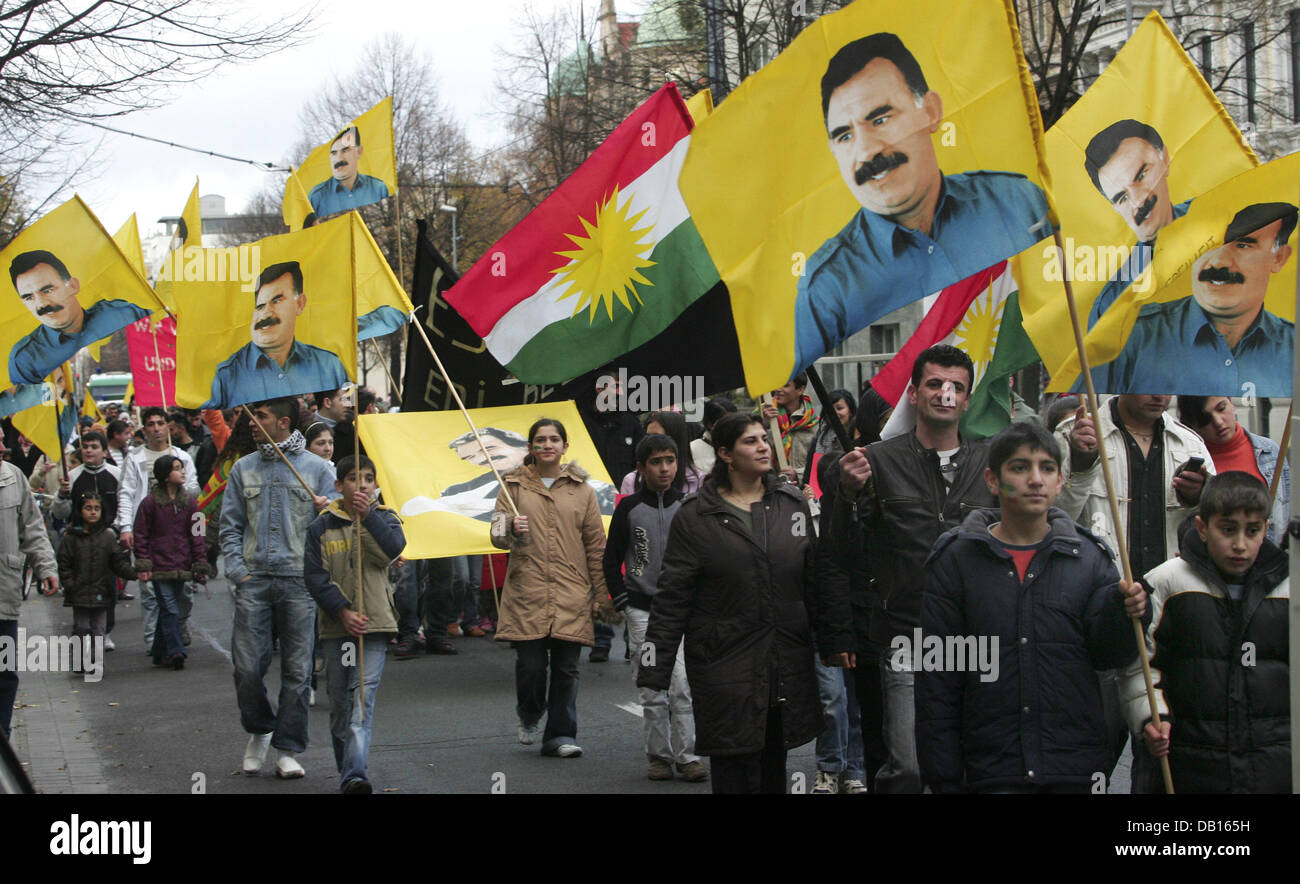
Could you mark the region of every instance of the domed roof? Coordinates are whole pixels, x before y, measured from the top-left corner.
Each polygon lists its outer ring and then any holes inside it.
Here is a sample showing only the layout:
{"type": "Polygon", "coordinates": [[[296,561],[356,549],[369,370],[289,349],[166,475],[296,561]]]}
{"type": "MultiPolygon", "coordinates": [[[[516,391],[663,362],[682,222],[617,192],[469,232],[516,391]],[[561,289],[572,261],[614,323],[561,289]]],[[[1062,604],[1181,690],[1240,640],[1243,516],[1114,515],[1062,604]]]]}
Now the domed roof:
{"type": "Polygon", "coordinates": [[[592,62],[592,54],[589,46],[582,44],[571,54],[560,60],[556,65],[552,86],[555,92],[562,95],[584,95],[587,90],[588,73],[592,62]]]}
{"type": "Polygon", "coordinates": [[[640,18],[636,42],[638,46],[659,46],[702,39],[703,23],[698,7],[687,0],[655,0],[640,18]]]}

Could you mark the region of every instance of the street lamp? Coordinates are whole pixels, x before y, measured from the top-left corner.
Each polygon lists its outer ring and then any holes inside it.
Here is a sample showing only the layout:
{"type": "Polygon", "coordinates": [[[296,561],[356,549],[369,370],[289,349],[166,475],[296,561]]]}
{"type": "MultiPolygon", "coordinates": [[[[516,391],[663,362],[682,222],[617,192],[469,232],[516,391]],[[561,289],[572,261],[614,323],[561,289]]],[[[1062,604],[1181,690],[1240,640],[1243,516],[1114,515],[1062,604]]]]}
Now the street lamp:
{"type": "Polygon", "coordinates": [[[459,273],[458,267],[457,224],[457,217],[458,211],[457,207],[448,204],[444,204],[439,207],[439,211],[451,214],[452,234],[452,267],[455,272],[459,273]]]}

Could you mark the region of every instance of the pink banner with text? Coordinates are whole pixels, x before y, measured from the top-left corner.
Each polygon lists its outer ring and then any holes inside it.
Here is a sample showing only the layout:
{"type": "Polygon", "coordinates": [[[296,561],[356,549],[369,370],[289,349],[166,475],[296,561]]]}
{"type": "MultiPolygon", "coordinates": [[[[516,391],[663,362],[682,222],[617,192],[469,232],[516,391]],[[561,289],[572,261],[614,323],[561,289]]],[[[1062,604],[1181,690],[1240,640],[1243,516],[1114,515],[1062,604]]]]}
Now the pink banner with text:
{"type": "Polygon", "coordinates": [[[154,405],[170,406],[175,404],[176,356],[176,326],[174,318],[168,317],[151,327],[152,318],[146,317],[126,327],[126,335],[134,389],[134,404],[142,407],[154,405]]]}

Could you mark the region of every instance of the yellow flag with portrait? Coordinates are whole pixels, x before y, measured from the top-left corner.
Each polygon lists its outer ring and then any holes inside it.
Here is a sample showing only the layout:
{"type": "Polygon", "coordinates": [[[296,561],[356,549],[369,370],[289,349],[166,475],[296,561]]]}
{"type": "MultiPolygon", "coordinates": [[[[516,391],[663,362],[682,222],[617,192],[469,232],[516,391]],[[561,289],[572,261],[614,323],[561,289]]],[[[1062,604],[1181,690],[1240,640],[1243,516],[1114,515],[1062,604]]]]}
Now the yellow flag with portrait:
{"type": "Polygon", "coordinates": [[[393,130],[393,101],[390,95],[354,120],[340,122],[339,130],[331,141],[316,147],[287,178],[282,207],[282,218],[292,231],[338,213],[377,202],[397,192],[395,145],[393,130]]]}
{"type": "Polygon", "coordinates": [[[181,318],[178,323],[176,400],[182,407],[227,408],[269,399],[341,388],[356,376],[356,230],[360,222],[353,217],[339,218],[305,230],[271,237],[238,247],[200,250],[193,280],[187,266],[186,278],[175,282],[174,292],[181,318]]]}
{"type": "Polygon", "coordinates": [[[80,349],[92,345],[162,306],[146,281],[80,198],[76,195],[16,236],[0,254],[10,280],[7,296],[0,298],[0,351],[4,356],[0,370],[0,390],[19,384],[39,384],[80,349]]]}
{"type": "MultiPolygon", "coordinates": [[[[1291,397],[1295,318],[1297,197],[1300,193],[1300,153],[1294,153],[1247,171],[1195,198],[1184,215],[1162,229],[1149,266],[1134,284],[1106,310],[1085,341],[1098,392],[1273,397],[1291,397]]],[[[1078,374],[1077,355],[1065,363],[1063,375],[1078,374]]]]}
{"type": "Polygon", "coordinates": [[[777,58],[749,78],[695,128],[679,184],[690,214],[732,298],[746,380],[751,391],[769,391],[878,318],[1021,252],[1051,234],[1046,172],[1040,152],[1041,124],[1035,93],[1022,54],[1013,6],[1001,0],[962,2],[959,16],[947,0],[920,0],[906,4],[857,3],[813,22],[777,58]]]}
{"type": "MultiPolygon", "coordinates": [[[[407,539],[405,558],[417,559],[501,552],[491,544],[489,530],[500,487],[462,414],[456,410],[364,415],[359,420],[360,437],[369,457],[375,462],[378,481],[386,502],[401,514],[407,539]]],[[[502,475],[521,466],[529,449],[528,430],[541,417],[557,419],[565,426],[569,447],[564,459],[585,469],[597,498],[607,532],[616,500],[616,490],[572,400],[535,405],[507,406],[469,410],[490,458],[502,475]]]]}
{"type": "Polygon", "coordinates": [[[167,251],[155,277],[155,290],[170,314],[175,315],[177,311],[173,293],[173,282],[184,277],[183,269],[185,259],[202,248],[202,224],[200,210],[199,183],[197,177],[193,188],[169,240],[167,251]]]}
{"type": "MultiPolygon", "coordinates": [[[[1160,231],[1185,214],[1195,198],[1259,162],[1202,76],[1158,13],[1151,12],[1079,101],[1047,132],[1046,147],[1055,201],[1062,207],[1061,226],[1064,262],[1051,242],[1020,255],[1021,305],[1025,328],[1050,374],[1052,391],[1069,390],[1077,378],[1078,360],[1061,280],[1069,276],[1081,320],[1090,331],[1122,296],[1152,294],[1142,278],[1160,231]]],[[[1104,326],[1112,332],[1124,323],[1118,315],[1104,326]]],[[[1111,341],[1111,355],[1122,340],[1111,341]]]]}

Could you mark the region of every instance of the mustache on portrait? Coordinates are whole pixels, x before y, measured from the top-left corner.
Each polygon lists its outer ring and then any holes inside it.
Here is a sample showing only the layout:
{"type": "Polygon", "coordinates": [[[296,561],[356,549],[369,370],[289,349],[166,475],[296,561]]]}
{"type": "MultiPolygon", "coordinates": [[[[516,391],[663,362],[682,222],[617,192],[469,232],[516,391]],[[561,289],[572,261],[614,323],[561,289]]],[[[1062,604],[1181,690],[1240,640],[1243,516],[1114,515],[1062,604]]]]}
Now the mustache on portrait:
{"type": "Polygon", "coordinates": [[[275,317],[269,317],[255,323],[253,327],[256,330],[260,330],[272,327],[281,323],[281,320],[275,317]]]}
{"type": "Polygon", "coordinates": [[[901,166],[910,160],[903,152],[896,152],[890,154],[880,153],[858,167],[854,173],[854,179],[857,185],[862,186],[870,179],[875,176],[901,166]]]}
{"type": "Polygon", "coordinates": [[[334,164],[333,168],[336,169],[342,168],[346,166],[347,162],[343,160],[340,160],[334,164]]]}
{"type": "Polygon", "coordinates": [[[36,313],[38,317],[60,312],[64,309],[61,305],[53,304],[47,304],[39,307],[36,313]]]}
{"type": "Polygon", "coordinates": [[[1216,283],[1244,284],[1246,280],[1243,274],[1223,267],[1206,266],[1198,275],[1198,281],[1216,283]]]}
{"type": "Polygon", "coordinates": [[[1152,194],[1148,198],[1139,208],[1134,216],[1134,222],[1135,226],[1141,226],[1149,216],[1156,206],[1159,198],[1156,194],[1152,194]]]}

